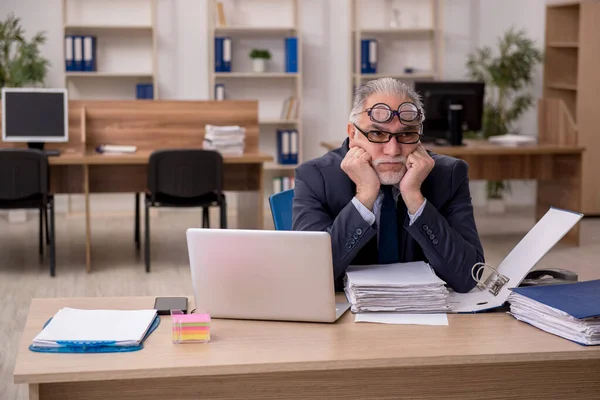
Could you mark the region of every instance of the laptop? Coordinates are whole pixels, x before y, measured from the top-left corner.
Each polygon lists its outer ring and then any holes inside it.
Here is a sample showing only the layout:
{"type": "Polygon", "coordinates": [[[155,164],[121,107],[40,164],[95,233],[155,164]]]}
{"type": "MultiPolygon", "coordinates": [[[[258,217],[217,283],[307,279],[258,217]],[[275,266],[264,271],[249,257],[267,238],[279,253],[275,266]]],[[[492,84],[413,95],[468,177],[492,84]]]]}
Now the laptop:
{"type": "Polygon", "coordinates": [[[221,229],[201,229],[191,228],[186,232],[193,288],[197,312],[206,312],[215,318],[314,322],[335,322],[350,306],[348,302],[336,304],[334,284],[330,235],[325,232],[280,231],[221,229]]]}

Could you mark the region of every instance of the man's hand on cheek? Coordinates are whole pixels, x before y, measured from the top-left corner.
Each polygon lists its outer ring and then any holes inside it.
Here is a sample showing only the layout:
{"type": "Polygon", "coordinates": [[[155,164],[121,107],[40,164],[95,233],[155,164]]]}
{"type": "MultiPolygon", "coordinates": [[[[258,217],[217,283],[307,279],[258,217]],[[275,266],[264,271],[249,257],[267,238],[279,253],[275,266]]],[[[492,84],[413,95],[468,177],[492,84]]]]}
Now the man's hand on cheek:
{"type": "Polygon", "coordinates": [[[427,177],[435,165],[434,161],[429,155],[420,143],[415,150],[407,156],[406,167],[406,172],[399,184],[401,194],[409,212],[414,215],[424,201],[421,191],[421,186],[423,182],[427,177]]]}
{"type": "Polygon", "coordinates": [[[366,207],[371,210],[379,192],[380,182],[378,177],[371,164],[371,156],[363,149],[359,147],[352,147],[348,152],[342,161],[341,166],[342,169],[356,185],[356,198],[366,207]]]}

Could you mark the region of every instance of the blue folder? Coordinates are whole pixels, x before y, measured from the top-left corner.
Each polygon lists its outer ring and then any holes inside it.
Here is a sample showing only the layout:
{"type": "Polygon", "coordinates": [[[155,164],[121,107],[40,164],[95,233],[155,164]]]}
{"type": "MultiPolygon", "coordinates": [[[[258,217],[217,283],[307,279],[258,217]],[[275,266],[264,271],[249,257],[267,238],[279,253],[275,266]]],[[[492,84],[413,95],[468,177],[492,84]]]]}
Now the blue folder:
{"type": "MultiPolygon", "coordinates": [[[[145,335],[137,346],[117,346],[112,342],[101,341],[97,342],[57,342],[63,347],[40,347],[32,345],[28,346],[30,350],[35,352],[58,353],[100,353],[123,352],[129,352],[141,350],[144,342],[147,338],[160,324],[160,318],[157,314],[151,325],[145,335]]],[[[43,329],[49,324],[52,319],[51,317],[44,325],[43,329]]]]}
{"type": "Polygon", "coordinates": [[[600,316],[600,280],[596,280],[567,284],[540,286],[521,287],[510,289],[514,292],[543,304],[562,311],[578,319],[582,319],[600,316]]]}

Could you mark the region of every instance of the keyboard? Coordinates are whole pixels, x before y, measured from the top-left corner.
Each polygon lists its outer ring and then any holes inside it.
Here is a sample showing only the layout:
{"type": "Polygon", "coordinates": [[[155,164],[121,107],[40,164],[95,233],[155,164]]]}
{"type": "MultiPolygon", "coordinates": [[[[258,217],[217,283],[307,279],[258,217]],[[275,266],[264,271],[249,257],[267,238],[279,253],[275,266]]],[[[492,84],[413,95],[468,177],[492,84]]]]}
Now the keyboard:
{"type": "Polygon", "coordinates": [[[43,150],[43,152],[47,157],[58,156],[61,154],[60,150],[56,149],[50,149],[46,150],[43,150]]]}

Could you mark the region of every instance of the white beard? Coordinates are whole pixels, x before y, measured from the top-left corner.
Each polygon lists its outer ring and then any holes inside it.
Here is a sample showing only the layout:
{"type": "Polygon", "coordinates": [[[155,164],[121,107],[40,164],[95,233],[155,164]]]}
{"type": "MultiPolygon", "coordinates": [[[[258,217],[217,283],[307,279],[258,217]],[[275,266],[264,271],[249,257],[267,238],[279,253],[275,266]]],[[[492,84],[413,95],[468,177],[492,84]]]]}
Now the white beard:
{"type": "Polygon", "coordinates": [[[380,180],[380,183],[384,185],[395,185],[399,183],[405,174],[406,170],[402,168],[402,170],[398,172],[390,171],[380,172],[376,170],[376,172],[380,180]]]}
{"type": "Polygon", "coordinates": [[[397,185],[406,173],[406,161],[405,157],[398,156],[390,159],[380,159],[372,161],[372,165],[376,172],[380,180],[380,183],[384,185],[397,185]],[[381,164],[387,162],[403,163],[401,171],[379,171],[377,167],[381,164]]]}

